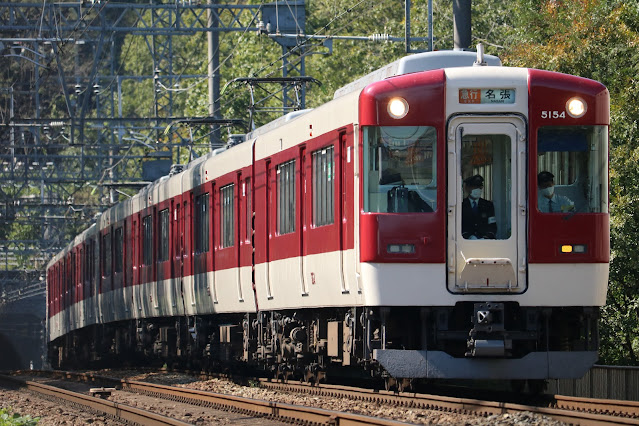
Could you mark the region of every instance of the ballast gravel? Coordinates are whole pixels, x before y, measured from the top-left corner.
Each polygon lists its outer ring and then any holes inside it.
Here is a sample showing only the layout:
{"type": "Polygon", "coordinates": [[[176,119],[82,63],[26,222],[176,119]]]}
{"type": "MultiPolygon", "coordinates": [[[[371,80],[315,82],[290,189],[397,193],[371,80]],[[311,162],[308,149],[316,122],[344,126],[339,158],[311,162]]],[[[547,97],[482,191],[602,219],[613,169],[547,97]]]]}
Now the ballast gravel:
{"type": "MultiPolygon", "coordinates": [[[[225,379],[198,380],[188,375],[171,372],[133,375],[131,371],[119,371],[112,370],[92,373],[108,376],[175,386],[198,390],[282,403],[314,407],[342,412],[347,412],[381,418],[385,418],[412,424],[486,426],[490,425],[509,426],[533,425],[538,426],[558,426],[566,424],[547,417],[529,413],[507,414],[482,417],[433,410],[410,408],[330,397],[323,397],[269,390],[255,386],[240,385],[225,379]]],[[[61,425],[75,426],[84,425],[116,425],[121,424],[114,420],[41,398],[30,392],[11,390],[0,387],[0,407],[9,408],[14,412],[40,418],[38,426],[61,425]]],[[[116,391],[108,398],[114,402],[125,404],[166,415],[194,425],[224,424],[245,425],[277,425],[283,423],[183,404],[171,401],[158,402],[157,398],[121,391],[116,391]]],[[[84,387],[88,390],[87,384],[79,384],[70,390],[82,392],[84,387]]]]}

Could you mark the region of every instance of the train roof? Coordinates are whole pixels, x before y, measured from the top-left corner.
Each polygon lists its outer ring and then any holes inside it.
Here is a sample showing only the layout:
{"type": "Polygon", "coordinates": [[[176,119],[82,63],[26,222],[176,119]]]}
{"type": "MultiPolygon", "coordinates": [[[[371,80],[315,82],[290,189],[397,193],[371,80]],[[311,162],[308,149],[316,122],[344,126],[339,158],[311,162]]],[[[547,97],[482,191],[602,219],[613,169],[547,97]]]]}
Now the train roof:
{"type": "MultiPolygon", "coordinates": [[[[451,68],[472,66],[475,62],[477,58],[477,53],[468,51],[434,51],[410,55],[397,60],[356,80],[351,83],[346,85],[335,91],[334,98],[335,99],[353,91],[360,90],[373,82],[382,80],[390,77],[423,71],[427,71],[444,68],[451,68]]],[[[491,66],[501,66],[501,61],[498,57],[491,55],[483,55],[483,59],[486,65],[491,66]]]]}

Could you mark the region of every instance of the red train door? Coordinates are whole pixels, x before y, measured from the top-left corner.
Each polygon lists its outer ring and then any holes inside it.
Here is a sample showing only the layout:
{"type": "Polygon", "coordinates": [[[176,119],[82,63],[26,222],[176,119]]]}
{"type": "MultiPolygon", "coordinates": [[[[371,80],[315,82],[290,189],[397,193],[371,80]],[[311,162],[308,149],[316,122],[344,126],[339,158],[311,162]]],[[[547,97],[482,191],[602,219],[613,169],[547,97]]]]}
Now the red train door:
{"type": "Polygon", "coordinates": [[[526,287],[526,155],[525,123],[520,118],[482,117],[458,117],[450,121],[448,132],[448,257],[448,289],[453,292],[504,293],[523,292],[526,287]]]}

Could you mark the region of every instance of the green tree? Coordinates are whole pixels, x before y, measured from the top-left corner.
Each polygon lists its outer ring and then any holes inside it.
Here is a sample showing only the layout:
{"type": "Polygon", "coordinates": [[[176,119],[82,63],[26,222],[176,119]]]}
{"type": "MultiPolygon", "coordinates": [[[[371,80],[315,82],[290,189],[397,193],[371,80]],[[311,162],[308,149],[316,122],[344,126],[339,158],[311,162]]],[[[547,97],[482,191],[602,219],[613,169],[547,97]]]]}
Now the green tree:
{"type": "Polygon", "coordinates": [[[639,355],[639,264],[636,259],[639,233],[639,194],[635,191],[639,184],[639,134],[637,127],[639,116],[639,5],[635,2],[625,2],[605,0],[524,0],[516,3],[514,13],[516,19],[514,43],[507,46],[504,58],[506,64],[539,68],[579,75],[600,81],[608,87],[611,97],[610,163],[611,251],[610,278],[607,304],[602,311],[601,326],[602,349],[600,361],[609,364],[637,364],[639,355]]]}

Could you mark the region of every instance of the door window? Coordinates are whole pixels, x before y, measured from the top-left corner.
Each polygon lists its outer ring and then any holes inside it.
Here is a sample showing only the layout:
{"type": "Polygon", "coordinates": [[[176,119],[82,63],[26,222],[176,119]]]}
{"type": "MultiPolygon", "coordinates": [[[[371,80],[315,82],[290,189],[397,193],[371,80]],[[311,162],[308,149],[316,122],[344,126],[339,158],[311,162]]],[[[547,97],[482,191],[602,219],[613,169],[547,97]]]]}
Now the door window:
{"type": "Polygon", "coordinates": [[[511,140],[509,136],[502,134],[486,134],[478,135],[468,134],[463,136],[461,148],[461,169],[463,186],[462,219],[462,236],[466,239],[493,239],[502,240],[509,239],[512,233],[511,206],[512,202],[511,151],[511,140]]]}

